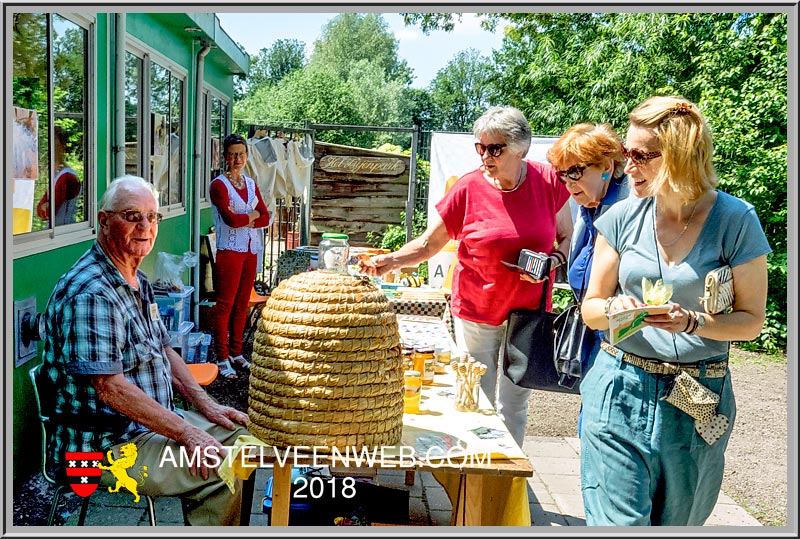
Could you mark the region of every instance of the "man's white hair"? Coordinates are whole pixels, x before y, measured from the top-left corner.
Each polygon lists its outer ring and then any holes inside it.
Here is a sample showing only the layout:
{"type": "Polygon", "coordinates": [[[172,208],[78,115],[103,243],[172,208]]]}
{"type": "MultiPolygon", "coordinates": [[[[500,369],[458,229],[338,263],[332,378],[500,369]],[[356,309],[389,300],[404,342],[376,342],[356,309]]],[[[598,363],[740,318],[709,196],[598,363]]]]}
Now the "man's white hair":
{"type": "Polygon", "coordinates": [[[130,175],[124,175],[113,180],[108,187],[100,201],[99,208],[100,211],[112,211],[116,210],[121,197],[120,189],[122,192],[134,190],[138,187],[148,190],[153,196],[156,202],[156,212],[158,208],[159,195],[153,184],[149,183],[141,177],[130,175]]]}

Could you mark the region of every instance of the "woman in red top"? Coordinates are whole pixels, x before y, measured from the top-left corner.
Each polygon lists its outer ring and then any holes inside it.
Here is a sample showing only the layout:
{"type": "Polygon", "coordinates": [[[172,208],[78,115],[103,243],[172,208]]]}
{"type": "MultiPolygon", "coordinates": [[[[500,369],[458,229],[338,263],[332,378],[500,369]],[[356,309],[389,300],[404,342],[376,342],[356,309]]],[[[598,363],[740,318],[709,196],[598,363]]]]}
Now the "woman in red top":
{"type": "Polygon", "coordinates": [[[263,247],[262,231],[256,229],[269,225],[270,215],[254,180],[242,174],[247,160],[248,150],[245,139],[237,134],[230,134],[223,140],[223,153],[228,171],[212,180],[209,189],[217,241],[213,280],[216,297],[216,302],[212,310],[212,330],[215,354],[222,376],[236,378],[232,363],[246,370],[251,363],[242,355],[242,342],[249,300],[257,271],[257,254],[263,247]]]}
{"type": "Polygon", "coordinates": [[[394,269],[419,263],[437,253],[451,238],[459,241],[456,266],[453,275],[451,305],[458,347],[486,365],[488,370],[481,380],[482,390],[495,401],[498,412],[516,441],[522,446],[527,420],[527,406],[530,390],[516,386],[505,376],[498,369],[507,316],[510,310],[537,306],[543,292],[542,281],[528,282],[504,266],[501,261],[516,264],[520,250],[524,248],[551,254],[552,269],[566,259],[572,228],[572,220],[567,202],[569,194],[551,165],[523,160],[531,144],[531,129],[523,113],[512,107],[494,107],[485,112],[474,124],[475,146],[483,161],[480,168],[461,177],[436,206],[438,213],[431,218],[424,233],[395,252],[373,258],[375,269],[364,268],[370,275],[383,275],[394,269]]]}
{"type": "MultiPolygon", "coordinates": [[[[67,135],[61,126],[55,125],[53,131],[54,139],[54,158],[56,174],[54,182],[55,218],[53,224],[57,226],[74,223],[81,189],[81,184],[76,172],[65,163],[65,155],[68,143],[67,135]]],[[[37,215],[44,220],[50,220],[50,198],[48,189],[37,205],[37,215]]]]}

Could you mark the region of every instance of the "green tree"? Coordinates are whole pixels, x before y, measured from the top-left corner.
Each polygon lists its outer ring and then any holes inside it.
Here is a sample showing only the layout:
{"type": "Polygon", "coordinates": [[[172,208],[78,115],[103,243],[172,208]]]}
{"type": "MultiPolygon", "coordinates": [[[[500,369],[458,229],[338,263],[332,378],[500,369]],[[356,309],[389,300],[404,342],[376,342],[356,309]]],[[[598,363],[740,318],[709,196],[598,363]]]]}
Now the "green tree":
{"type": "Polygon", "coordinates": [[[310,62],[316,65],[323,65],[334,70],[343,80],[351,79],[351,71],[362,59],[382,67],[388,81],[400,81],[404,86],[412,82],[412,71],[406,61],[398,58],[398,41],[388,29],[388,25],[380,13],[361,14],[353,13],[343,13],[330,20],[322,29],[321,36],[315,43],[310,62]]]}
{"type": "MultiPolygon", "coordinates": [[[[407,127],[408,119],[401,117],[404,84],[399,81],[387,79],[386,75],[382,67],[376,63],[361,59],[351,67],[349,83],[354,96],[354,106],[360,115],[369,125],[391,127],[407,127]]],[[[372,134],[371,148],[387,142],[398,141],[398,135],[390,132],[378,132],[372,134]]],[[[408,147],[410,143],[406,142],[403,146],[408,147]]]]}
{"type": "Polygon", "coordinates": [[[41,112],[46,110],[47,88],[46,74],[47,70],[47,21],[45,15],[29,13],[14,13],[13,18],[13,106],[37,110],[41,112]]]}
{"type": "Polygon", "coordinates": [[[435,108],[429,91],[425,89],[419,89],[407,87],[403,89],[403,94],[401,100],[401,117],[405,119],[406,123],[417,125],[421,131],[430,131],[438,128],[434,121],[435,113],[435,108]]]}
{"type": "MultiPolygon", "coordinates": [[[[364,122],[355,104],[355,97],[352,86],[338,77],[333,71],[322,67],[307,66],[292,73],[275,86],[262,86],[251,93],[236,105],[235,116],[271,123],[292,122],[307,120],[317,123],[330,123],[352,125],[360,125],[364,122]]],[[[370,138],[364,133],[344,131],[321,131],[316,135],[319,140],[335,143],[359,146],[370,138]]]]}
{"type": "Polygon", "coordinates": [[[294,71],[301,68],[305,65],[305,43],[295,39],[278,39],[269,48],[262,48],[256,56],[251,56],[251,64],[247,84],[251,89],[265,85],[276,84],[294,71]]]}
{"type": "Polygon", "coordinates": [[[85,104],[83,104],[86,66],[86,52],[84,48],[84,30],[54,14],[54,22],[58,22],[54,29],[53,42],[53,66],[54,102],[55,110],[80,113],[84,112],[85,104]],[[62,34],[56,33],[59,28],[64,30],[62,34]],[[55,91],[57,89],[63,90],[60,94],[55,91]]]}
{"type": "Polygon", "coordinates": [[[488,108],[488,99],[494,74],[491,60],[482,57],[477,49],[468,49],[457,53],[451,61],[439,71],[429,86],[431,98],[435,108],[435,123],[438,129],[453,131],[470,131],[473,122],[488,108]]]}
{"type": "MultiPolygon", "coordinates": [[[[297,122],[310,120],[316,123],[392,127],[407,127],[409,123],[404,113],[410,109],[405,101],[412,74],[406,63],[397,58],[397,42],[380,14],[348,14],[337,15],[323,27],[321,38],[316,41],[309,63],[301,66],[297,62],[300,45],[299,41],[286,40],[261,51],[258,57],[254,57],[248,92],[235,106],[235,116],[274,122],[279,121],[297,122]]],[[[409,146],[410,135],[387,132],[359,132],[330,130],[317,133],[320,140],[366,147],[376,147],[386,141],[409,146]]]]}

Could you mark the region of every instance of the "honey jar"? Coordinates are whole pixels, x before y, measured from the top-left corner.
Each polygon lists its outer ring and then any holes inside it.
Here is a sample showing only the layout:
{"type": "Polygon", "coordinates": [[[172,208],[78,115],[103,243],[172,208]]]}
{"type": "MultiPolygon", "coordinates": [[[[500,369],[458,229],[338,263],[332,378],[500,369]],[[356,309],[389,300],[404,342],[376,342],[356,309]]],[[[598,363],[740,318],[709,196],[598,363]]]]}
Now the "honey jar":
{"type": "Polygon", "coordinates": [[[413,370],[414,366],[413,358],[414,356],[414,350],[412,346],[401,344],[401,350],[403,365],[404,370],[413,370]]]}
{"type": "Polygon", "coordinates": [[[434,348],[427,346],[415,347],[413,359],[414,369],[420,373],[423,384],[428,385],[433,381],[431,376],[430,381],[426,383],[426,365],[431,371],[431,375],[433,374],[433,362],[435,359],[434,348]]]}
{"type": "Polygon", "coordinates": [[[434,381],[434,375],[436,372],[436,362],[434,357],[424,359],[424,371],[422,377],[422,385],[432,385],[434,381]]]}
{"type": "Polygon", "coordinates": [[[438,374],[443,374],[446,372],[446,368],[449,364],[451,360],[451,353],[449,347],[443,346],[437,346],[435,349],[435,372],[438,374]]]}
{"type": "Polygon", "coordinates": [[[404,412],[410,414],[418,414],[420,409],[421,391],[422,381],[420,372],[415,370],[408,370],[404,372],[404,412]]]}

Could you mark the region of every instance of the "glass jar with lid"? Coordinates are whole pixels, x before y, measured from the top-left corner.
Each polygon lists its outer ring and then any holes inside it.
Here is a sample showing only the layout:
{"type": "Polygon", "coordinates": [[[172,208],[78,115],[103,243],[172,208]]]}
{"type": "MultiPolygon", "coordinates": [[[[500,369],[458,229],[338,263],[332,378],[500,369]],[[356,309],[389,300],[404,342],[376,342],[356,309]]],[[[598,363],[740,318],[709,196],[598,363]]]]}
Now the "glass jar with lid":
{"type": "Polygon", "coordinates": [[[349,238],[347,234],[330,233],[323,233],[322,240],[319,245],[318,264],[318,269],[322,271],[342,273],[347,273],[347,264],[349,257],[349,238]]]}

